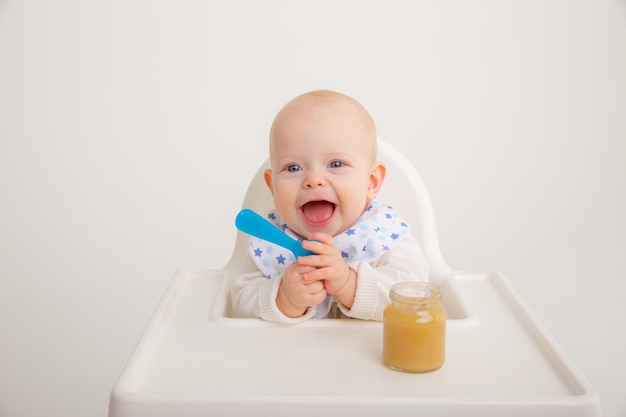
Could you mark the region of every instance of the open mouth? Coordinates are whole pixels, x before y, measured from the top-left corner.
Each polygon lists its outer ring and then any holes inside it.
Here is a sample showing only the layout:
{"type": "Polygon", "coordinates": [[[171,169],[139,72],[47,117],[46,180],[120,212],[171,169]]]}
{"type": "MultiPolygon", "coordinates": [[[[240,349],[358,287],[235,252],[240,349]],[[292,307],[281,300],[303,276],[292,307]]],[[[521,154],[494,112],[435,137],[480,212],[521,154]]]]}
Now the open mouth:
{"type": "Polygon", "coordinates": [[[325,200],[320,200],[318,201],[311,201],[306,203],[301,207],[301,211],[306,222],[312,225],[320,226],[325,224],[331,220],[336,206],[335,204],[325,200]]]}

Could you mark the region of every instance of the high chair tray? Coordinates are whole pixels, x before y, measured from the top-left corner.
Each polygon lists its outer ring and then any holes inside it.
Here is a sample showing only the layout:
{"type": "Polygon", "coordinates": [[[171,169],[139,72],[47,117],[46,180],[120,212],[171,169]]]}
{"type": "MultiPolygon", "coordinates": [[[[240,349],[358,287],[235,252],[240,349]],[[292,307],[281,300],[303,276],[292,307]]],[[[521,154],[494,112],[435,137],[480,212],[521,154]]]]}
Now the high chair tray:
{"type": "Polygon", "coordinates": [[[452,305],[445,307],[453,312],[447,323],[446,362],[440,370],[425,374],[406,374],[391,370],[382,364],[382,323],[356,320],[312,320],[296,325],[282,325],[255,319],[226,318],[226,274],[221,271],[194,272],[182,271],[176,274],[111,394],[109,417],[210,416],[321,416],[325,415],[394,416],[545,416],[594,417],[600,415],[598,396],[555,344],[502,275],[496,274],[455,274],[450,277],[450,299],[465,300],[467,311],[460,315],[452,305]]]}

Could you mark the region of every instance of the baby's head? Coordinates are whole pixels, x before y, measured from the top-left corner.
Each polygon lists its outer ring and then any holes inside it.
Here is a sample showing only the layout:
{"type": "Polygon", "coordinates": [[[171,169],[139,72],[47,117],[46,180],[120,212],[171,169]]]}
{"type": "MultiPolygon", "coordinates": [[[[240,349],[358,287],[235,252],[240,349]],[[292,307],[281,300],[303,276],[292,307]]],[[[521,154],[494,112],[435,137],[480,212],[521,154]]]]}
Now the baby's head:
{"type": "Polygon", "coordinates": [[[285,105],[276,116],[270,132],[270,156],[271,168],[265,171],[265,180],[272,193],[276,209],[281,218],[290,228],[306,239],[314,232],[322,232],[334,236],[344,231],[354,224],[378,192],[385,177],[385,166],[376,160],[376,132],[374,123],[368,112],[354,99],[336,92],[321,90],[300,95],[285,105]]]}

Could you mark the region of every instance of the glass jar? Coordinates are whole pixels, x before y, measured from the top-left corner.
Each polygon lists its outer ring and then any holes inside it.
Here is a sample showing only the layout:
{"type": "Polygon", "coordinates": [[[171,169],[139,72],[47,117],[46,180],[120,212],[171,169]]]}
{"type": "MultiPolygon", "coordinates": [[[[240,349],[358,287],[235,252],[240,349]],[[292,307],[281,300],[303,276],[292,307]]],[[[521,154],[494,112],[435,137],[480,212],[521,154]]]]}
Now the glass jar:
{"type": "Polygon", "coordinates": [[[425,282],[402,282],[392,286],[390,292],[391,303],[384,309],[383,330],[383,362],[392,369],[405,372],[420,373],[436,370],[443,365],[445,358],[445,334],[447,314],[440,302],[442,296],[438,286],[425,282]]]}

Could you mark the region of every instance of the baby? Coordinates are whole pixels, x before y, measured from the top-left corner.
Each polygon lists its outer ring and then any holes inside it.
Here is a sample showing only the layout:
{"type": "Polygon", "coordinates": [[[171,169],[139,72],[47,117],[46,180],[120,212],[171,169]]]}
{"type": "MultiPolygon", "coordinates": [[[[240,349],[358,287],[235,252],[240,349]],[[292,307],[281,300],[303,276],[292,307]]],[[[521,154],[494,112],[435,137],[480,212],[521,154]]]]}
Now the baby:
{"type": "Polygon", "coordinates": [[[391,285],[403,281],[428,281],[429,266],[416,239],[391,207],[378,201],[376,197],[385,179],[386,169],[383,163],[376,160],[376,132],[374,123],[368,112],[354,99],[336,92],[321,90],[303,94],[290,101],[279,111],[271,127],[269,145],[271,167],[264,172],[264,179],[272,194],[275,208],[267,218],[292,237],[302,240],[301,246],[314,254],[296,258],[289,251],[256,238],[250,238],[249,253],[243,272],[232,280],[231,289],[233,310],[238,317],[260,317],[266,320],[281,322],[298,322],[312,318],[348,317],[381,321],[391,285]]]}

